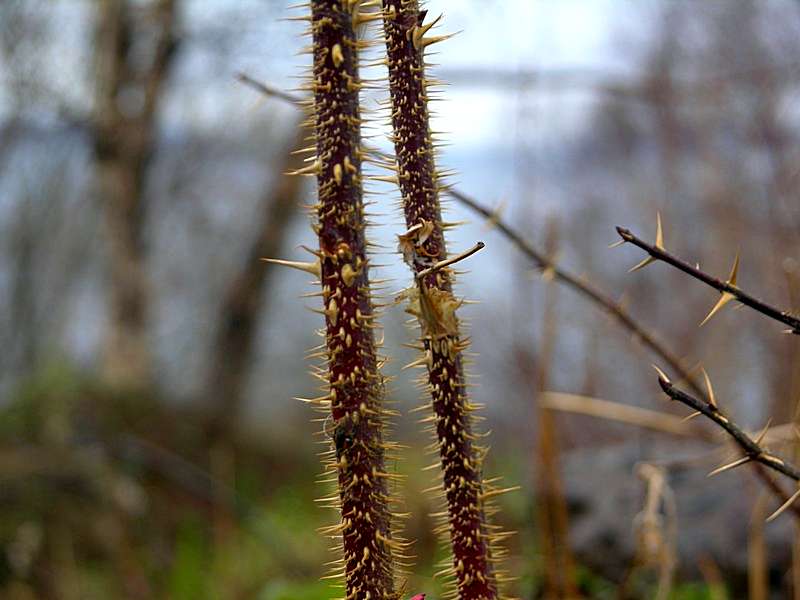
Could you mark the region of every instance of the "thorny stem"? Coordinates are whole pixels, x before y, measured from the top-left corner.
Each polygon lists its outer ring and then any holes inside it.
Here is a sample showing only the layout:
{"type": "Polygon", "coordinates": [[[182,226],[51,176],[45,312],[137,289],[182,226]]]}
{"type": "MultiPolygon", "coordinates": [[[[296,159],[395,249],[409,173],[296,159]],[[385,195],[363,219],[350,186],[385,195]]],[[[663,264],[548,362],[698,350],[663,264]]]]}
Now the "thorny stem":
{"type": "Polygon", "coordinates": [[[384,31],[387,51],[394,145],[397,161],[397,174],[408,232],[400,237],[404,258],[411,268],[416,282],[416,300],[408,310],[419,318],[425,363],[427,367],[427,389],[430,394],[443,477],[443,487],[447,511],[447,521],[441,531],[449,531],[453,565],[442,573],[455,579],[457,596],[464,600],[493,600],[498,597],[498,574],[495,570],[492,549],[493,530],[487,521],[485,506],[488,491],[482,479],[481,465],[485,450],[476,445],[470,413],[474,410],[467,397],[463,358],[468,342],[461,337],[459,322],[455,313],[459,305],[452,292],[452,270],[434,266],[448,260],[439,200],[440,184],[434,161],[435,151],[430,129],[427,102],[430,88],[425,79],[424,47],[445,38],[426,35],[433,24],[424,22],[427,11],[420,11],[417,0],[383,0],[384,31]]]}
{"type": "Polygon", "coordinates": [[[358,60],[358,51],[364,44],[357,39],[355,30],[359,23],[360,0],[312,0],[310,4],[313,42],[313,78],[308,86],[313,96],[316,161],[312,166],[317,176],[319,202],[315,229],[319,238],[319,260],[325,318],[327,372],[322,375],[328,384],[331,415],[335,425],[333,437],[335,448],[329,467],[337,471],[342,522],[328,531],[342,536],[346,600],[369,599],[396,599],[393,576],[391,516],[384,460],[386,445],[382,440],[383,417],[383,380],[378,368],[370,291],[362,184],[358,60]]]}
{"type": "Polygon", "coordinates": [[[740,427],[723,413],[714,405],[698,399],[675,387],[670,381],[659,375],[658,382],[664,392],[672,399],[680,402],[699,412],[717,424],[729,434],[741,448],[748,460],[757,462],[786,476],[795,481],[800,481],[800,469],[792,464],[770,453],[740,427]]]}
{"type": "Polygon", "coordinates": [[[631,243],[647,252],[652,258],[666,263],[673,267],[678,269],[722,293],[729,294],[742,304],[790,327],[792,333],[800,334],[800,319],[786,312],[778,309],[741,290],[737,286],[713,277],[696,267],[662,249],[643,241],[629,230],[618,226],[616,230],[624,241],[631,243]]]}

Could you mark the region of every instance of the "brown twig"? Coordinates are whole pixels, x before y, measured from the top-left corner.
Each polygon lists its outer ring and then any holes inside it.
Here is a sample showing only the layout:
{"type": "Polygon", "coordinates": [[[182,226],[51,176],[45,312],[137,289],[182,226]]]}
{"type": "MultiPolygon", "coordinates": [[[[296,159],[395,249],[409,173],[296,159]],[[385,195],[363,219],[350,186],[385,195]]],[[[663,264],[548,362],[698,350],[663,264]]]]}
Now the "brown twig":
{"type": "MultiPolygon", "coordinates": [[[[744,454],[741,458],[712,472],[714,474],[722,472],[750,462],[755,462],[782,474],[796,482],[800,482],[800,468],[768,452],[761,444],[764,433],[754,439],[720,410],[717,405],[700,400],[675,387],[663,374],[659,372],[658,381],[663,391],[672,399],[680,402],[709,418],[729,434],[742,450],[744,454]]],[[[771,519],[790,507],[800,495],[800,489],[785,501],[778,511],[772,515],[771,519]]]]}
{"type": "Polygon", "coordinates": [[[665,379],[663,375],[659,375],[658,381],[662,389],[671,399],[676,400],[694,409],[713,421],[727,432],[743,450],[748,458],[779,472],[796,481],[800,481],[800,469],[793,465],[771,454],[746,432],[716,407],[696,398],[674,386],[669,380],[665,379]]]}
{"type": "Polygon", "coordinates": [[[631,243],[647,252],[653,260],[659,260],[689,275],[724,294],[728,294],[744,305],[788,326],[792,333],[800,334],[800,320],[786,311],[782,311],[743,291],[736,286],[735,281],[723,281],[711,276],[700,269],[671,254],[657,245],[652,245],[644,241],[635,235],[629,230],[619,226],[615,228],[623,241],[631,243]]]}
{"type": "Polygon", "coordinates": [[[532,245],[523,235],[498,218],[496,213],[469,196],[453,188],[447,188],[446,193],[475,212],[492,221],[493,225],[523,253],[531,259],[539,269],[552,275],[553,279],[563,283],[593,303],[599,308],[614,318],[616,322],[640,340],[642,344],[664,360],[675,373],[690,386],[692,390],[703,398],[707,399],[705,392],[697,380],[682,363],[680,359],[637,322],[631,316],[620,303],[614,300],[592,284],[565,270],[532,245]]]}
{"type": "Polygon", "coordinates": [[[236,73],[236,79],[240,82],[257,91],[264,95],[278,98],[292,104],[300,105],[304,100],[300,97],[276,88],[262,82],[256,80],[242,72],[236,73]]]}

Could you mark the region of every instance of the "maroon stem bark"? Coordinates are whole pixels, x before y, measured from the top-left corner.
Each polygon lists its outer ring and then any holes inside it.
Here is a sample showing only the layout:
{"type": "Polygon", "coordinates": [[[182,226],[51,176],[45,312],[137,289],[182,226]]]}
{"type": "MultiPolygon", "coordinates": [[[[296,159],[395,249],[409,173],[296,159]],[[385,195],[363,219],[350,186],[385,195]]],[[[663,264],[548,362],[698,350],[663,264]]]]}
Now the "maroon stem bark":
{"type": "Polygon", "coordinates": [[[462,353],[468,344],[461,336],[455,311],[459,304],[452,294],[452,271],[441,268],[422,277],[416,275],[447,257],[439,199],[439,184],[434,161],[434,147],[429,128],[424,62],[425,33],[423,20],[427,11],[420,11],[416,0],[384,0],[384,30],[387,48],[394,142],[397,161],[397,171],[407,228],[414,233],[401,237],[403,253],[413,272],[418,295],[410,310],[419,317],[428,375],[428,387],[436,420],[436,432],[443,475],[443,485],[447,508],[447,524],[453,556],[453,567],[447,571],[455,578],[459,598],[472,600],[497,598],[498,592],[490,545],[490,533],[483,505],[483,487],[481,469],[483,450],[475,445],[470,415],[472,408],[467,397],[462,353]]]}
{"type": "Polygon", "coordinates": [[[396,598],[393,582],[389,500],[384,462],[385,446],[382,437],[384,411],[381,406],[384,387],[379,369],[375,342],[362,191],[358,59],[359,42],[355,32],[358,22],[360,1],[312,0],[313,78],[310,87],[313,93],[318,199],[316,231],[319,237],[319,255],[325,315],[327,379],[335,449],[333,463],[337,469],[342,522],[339,528],[343,538],[346,598],[396,598]]]}

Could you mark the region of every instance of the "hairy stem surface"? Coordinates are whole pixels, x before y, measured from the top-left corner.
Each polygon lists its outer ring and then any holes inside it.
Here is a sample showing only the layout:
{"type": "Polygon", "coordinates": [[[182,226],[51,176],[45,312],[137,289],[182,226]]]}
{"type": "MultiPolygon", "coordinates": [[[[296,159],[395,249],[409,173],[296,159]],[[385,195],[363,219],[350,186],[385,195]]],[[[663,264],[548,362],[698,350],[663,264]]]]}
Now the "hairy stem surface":
{"type": "Polygon", "coordinates": [[[439,183],[434,160],[434,144],[430,133],[427,104],[428,88],[424,74],[424,47],[443,38],[426,35],[430,27],[424,21],[427,11],[420,11],[416,0],[384,0],[384,29],[387,51],[394,143],[397,160],[397,179],[401,191],[407,231],[400,239],[402,252],[414,275],[415,287],[410,293],[410,312],[418,317],[429,391],[435,418],[435,429],[442,468],[447,517],[444,530],[448,531],[452,552],[452,564],[444,573],[454,578],[459,598],[473,600],[498,598],[498,589],[491,545],[491,529],[487,522],[484,504],[485,493],[481,470],[484,449],[476,445],[470,415],[474,408],[467,399],[463,355],[468,343],[461,335],[456,310],[460,304],[452,293],[452,272],[449,268],[431,269],[436,263],[446,260],[447,256],[439,199],[439,183]]]}
{"type": "Polygon", "coordinates": [[[319,265],[325,311],[325,359],[328,367],[321,375],[328,385],[330,413],[334,424],[332,436],[335,447],[329,467],[336,470],[342,521],[329,532],[342,535],[346,599],[373,599],[396,598],[393,579],[391,519],[383,437],[383,380],[380,373],[373,330],[373,309],[370,292],[362,193],[358,52],[363,43],[357,39],[355,30],[359,23],[360,1],[312,0],[313,76],[310,86],[313,96],[316,160],[312,168],[316,171],[318,188],[317,222],[315,228],[319,238],[319,265]]]}

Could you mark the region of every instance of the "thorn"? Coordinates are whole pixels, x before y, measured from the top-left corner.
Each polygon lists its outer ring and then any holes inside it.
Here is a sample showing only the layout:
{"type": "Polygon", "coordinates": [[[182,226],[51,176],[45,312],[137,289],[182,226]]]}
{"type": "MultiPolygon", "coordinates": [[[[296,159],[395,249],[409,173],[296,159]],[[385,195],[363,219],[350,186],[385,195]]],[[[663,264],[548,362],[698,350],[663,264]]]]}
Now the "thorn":
{"type": "Polygon", "coordinates": [[[608,249],[613,249],[621,246],[625,244],[627,240],[622,239],[608,245],[608,249]]]}
{"type": "Polygon", "coordinates": [[[457,33],[435,36],[427,38],[422,38],[419,42],[419,46],[423,48],[423,49],[430,45],[444,41],[445,41],[455,36],[459,32],[455,32],[457,33]]]}
{"type": "Polygon", "coordinates": [[[410,31],[412,43],[415,49],[419,50],[424,42],[423,37],[433,26],[435,26],[442,17],[440,14],[436,19],[426,25],[418,24],[410,31]]]}
{"type": "Polygon", "coordinates": [[[321,265],[319,261],[311,262],[302,262],[268,258],[261,258],[262,261],[292,268],[307,272],[319,278],[321,277],[321,265]]]}
{"type": "MultiPolygon", "coordinates": [[[[710,318],[731,300],[735,299],[735,296],[729,292],[722,292],[721,298],[719,300],[700,324],[700,326],[704,325],[710,318]]],[[[738,272],[740,257],[738,250],[732,267],[732,268],[728,278],[726,281],[727,284],[735,287],[737,283],[738,272]]]]}
{"type": "Polygon", "coordinates": [[[322,255],[322,253],[318,250],[316,250],[305,245],[300,245],[299,247],[314,256],[319,259],[321,259],[322,255]]]}
{"type": "Polygon", "coordinates": [[[647,257],[630,269],[629,269],[628,273],[632,273],[641,269],[656,261],[657,259],[651,256],[647,256],[647,257]]]}
{"type": "Polygon", "coordinates": [[[714,306],[708,314],[699,325],[701,327],[707,322],[723,307],[730,301],[736,297],[728,292],[723,292],[718,302],[714,306]]]}
{"type": "Polygon", "coordinates": [[[657,372],[660,380],[664,382],[666,384],[671,385],[671,382],[667,375],[659,367],[654,364],[651,365],[657,372]]]}
{"type": "Polygon", "coordinates": [[[315,158],[310,164],[302,168],[287,172],[286,174],[294,176],[301,175],[315,175],[319,174],[321,170],[321,166],[319,160],[315,158]]]}
{"type": "Polygon", "coordinates": [[[737,252],[730,274],[726,283],[733,286],[737,286],[737,279],[740,256],[738,250],[737,252]]]}
{"type": "Polygon", "coordinates": [[[665,250],[664,246],[663,235],[662,223],[660,213],[661,212],[657,212],[657,229],[655,247],[661,250],[665,250]]]}
{"type": "Polygon", "coordinates": [[[690,414],[682,419],[682,422],[687,422],[692,419],[703,414],[699,411],[695,411],[690,414]]]}
{"type": "Polygon", "coordinates": [[[707,475],[708,478],[713,476],[732,469],[742,465],[752,460],[750,456],[744,456],[730,463],[720,467],[714,470],[707,475]]]}
{"type": "Polygon", "coordinates": [[[798,489],[792,496],[771,515],[766,519],[766,522],[770,522],[777,518],[781,514],[795,502],[800,495],[800,489],[798,489]]]}
{"type": "MultiPolygon", "coordinates": [[[[662,224],[660,212],[657,212],[657,228],[655,246],[658,249],[664,251],[664,240],[662,224]]],[[[652,263],[657,261],[656,257],[649,255],[627,272],[631,273],[637,271],[652,263]]],[[[627,241],[625,237],[618,227],[618,231],[623,238],[622,243],[627,241]]]]}
{"type": "Polygon", "coordinates": [[[715,408],[719,408],[718,407],[714,391],[710,381],[710,379],[705,369],[701,367],[701,370],[703,374],[707,391],[709,403],[715,408]]]}
{"type": "Polygon", "coordinates": [[[756,445],[760,445],[766,436],[768,432],[772,422],[772,418],[770,417],[767,422],[765,426],[761,432],[754,441],[756,445]]]}
{"type": "MultiPolygon", "coordinates": [[[[413,35],[419,39],[420,39],[443,18],[443,14],[441,14],[429,23],[425,25],[421,24],[417,26],[418,31],[415,31],[413,35]]],[[[427,13],[427,11],[424,12],[427,13]]]]}

